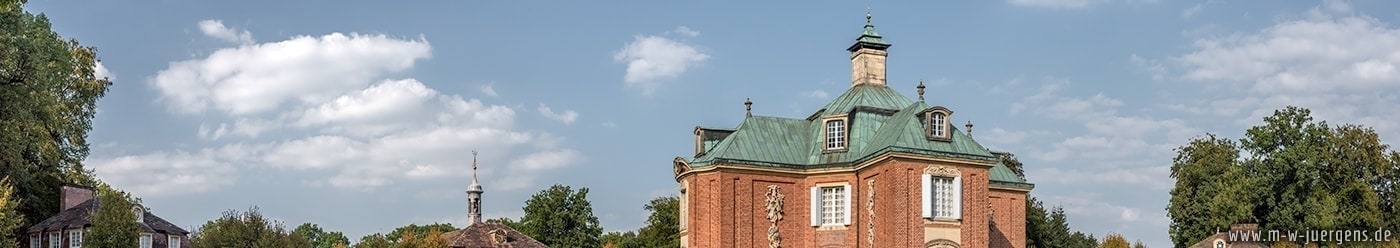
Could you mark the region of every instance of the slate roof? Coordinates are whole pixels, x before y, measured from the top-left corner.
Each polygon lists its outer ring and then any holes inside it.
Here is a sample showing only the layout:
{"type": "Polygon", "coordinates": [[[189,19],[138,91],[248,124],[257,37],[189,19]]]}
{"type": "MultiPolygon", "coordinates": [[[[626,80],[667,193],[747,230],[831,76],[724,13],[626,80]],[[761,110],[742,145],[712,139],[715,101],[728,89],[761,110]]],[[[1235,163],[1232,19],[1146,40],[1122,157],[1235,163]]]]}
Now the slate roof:
{"type": "Polygon", "coordinates": [[[525,235],[507,226],[493,222],[478,222],[458,230],[442,234],[444,238],[447,241],[448,247],[461,248],[543,248],[548,246],[525,235]]]}
{"type": "Polygon", "coordinates": [[[849,166],[868,160],[889,152],[900,152],[989,161],[995,161],[996,157],[971,137],[950,125],[950,140],[930,140],[924,135],[925,127],[922,113],[934,108],[922,101],[913,101],[885,85],[873,84],[860,84],[854,86],[805,119],[797,119],[767,116],[749,116],[733,130],[700,127],[696,129],[720,131],[726,135],[706,135],[701,139],[703,153],[689,158],[681,157],[692,167],[699,168],[722,162],[760,166],[804,169],[849,166]],[[848,119],[847,148],[843,151],[833,152],[824,148],[823,118],[844,116],[848,119]]]}
{"type": "MultiPolygon", "coordinates": [[[[63,211],[32,226],[26,232],[31,233],[53,231],[89,227],[91,226],[90,220],[89,216],[98,209],[98,201],[94,198],[83,202],[73,207],[63,211]]],[[[187,235],[189,232],[155,215],[149,211],[142,211],[144,221],[140,225],[143,232],[187,235]]]]}

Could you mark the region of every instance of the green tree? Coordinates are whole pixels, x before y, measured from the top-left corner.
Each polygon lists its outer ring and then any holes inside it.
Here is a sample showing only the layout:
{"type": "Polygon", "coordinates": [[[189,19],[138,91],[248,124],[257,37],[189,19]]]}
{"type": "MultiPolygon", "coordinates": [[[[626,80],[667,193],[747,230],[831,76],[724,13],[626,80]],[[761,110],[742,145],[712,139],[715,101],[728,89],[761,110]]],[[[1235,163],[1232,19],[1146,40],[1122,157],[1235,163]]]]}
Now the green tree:
{"type": "Polygon", "coordinates": [[[235,210],[225,211],[220,219],[212,220],[197,228],[190,238],[192,247],[260,248],[269,247],[311,247],[309,239],[289,233],[280,222],[268,219],[261,214],[258,207],[254,206],[242,214],[235,210]]]}
{"type": "Polygon", "coordinates": [[[599,239],[602,232],[598,219],[594,216],[591,205],[587,198],[588,189],[584,188],[574,191],[569,186],[555,185],[532,196],[523,208],[525,214],[519,221],[517,230],[551,247],[600,247],[599,239]]]}
{"type": "Polygon", "coordinates": [[[395,242],[393,247],[398,248],[419,248],[423,245],[422,240],[412,229],[408,229],[400,233],[401,237],[395,242]]]}
{"type": "Polygon", "coordinates": [[[1262,124],[1248,128],[1238,144],[1211,135],[1193,140],[1185,146],[1178,148],[1172,167],[1172,177],[1177,180],[1167,210],[1172,223],[1169,229],[1174,245],[1180,247],[1193,243],[1233,223],[1253,222],[1268,230],[1370,230],[1400,227],[1400,211],[1395,204],[1400,188],[1397,184],[1400,180],[1400,155],[1383,143],[1373,129],[1357,125],[1330,126],[1324,121],[1314,120],[1309,109],[1287,106],[1264,118],[1262,124]]]}
{"type": "Polygon", "coordinates": [[[343,233],[337,231],[331,232],[327,232],[317,225],[312,223],[303,223],[292,230],[292,235],[306,238],[311,246],[317,248],[333,248],[336,244],[340,244],[344,245],[349,244],[349,240],[345,237],[343,233]]]}
{"type": "Polygon", "coordinates": [[[1147,246],[1140,240],[1139,240],[1134,243],[1133,248],[1147,248],[1147,246]]]}
{"type": "Polygon", "coordinates": [[[1175,247],[1183,247],[1194,243],[1236,222],[1249,220],[1253,207],[1244,189],[1251,187],[1249,179],[1242,175],[1242,168],[1238,160],[1240,152],[1235,143],[1208,133],[1205,137],[1195,138],[1189,141],[1188,145],[1176,148],[1177,153],[1170,170],[1170,176],[1178,181],[1170,192],[1171,197],[1167,208],[1168,216],[1174,220],[1169,227],[1169,234],[1175,247]]]}
{"type": "Polygon", "coordinates": [[[1026,221],[1026,238],[1028,247],[1048,248],[1067,247],[1098,247],[1098,240],[1091,235],[1087,235],[1081,232],[1072,232],[1066,216],[1062,207],[1055,207],[1047,210],[1038,199],[1032,197],[1027,200],[1026,221]]]}
{"type": "Polygon", "coordinates": [[[1097,247],[1102,248],[1130,248],[1131,244],[1121,234],[1113,233],[1108,233],[1104,238],[1100,245],[1097,247]]]}
{"type": "Polygon", "coordinates": [[[375,234],[367,235],[363,237],[355,244],[351,247],[358,248],[390,248],[394,245],[382,234],[376,233],[375,234]]]}
{"type": "Polygon", "coordinates": [[[674,196],[667,196],[665,197],[659,197],[652,200],[644,206],[645,210],[650,211],[650,215],[646,221],[646,225],[637,231],[637,242],[644,247],[655,248],[667,248],[671,247],[680,248],[679,227],[679,198],[674,196]]]}
{"type": "Polygon", "coordinates": [[[85,245],[91,247],[115,248],[122,247],[137,247],[137,242],[140,232],[140,228],[136,221],[136,216],[133,210],[136,204],[128,193],[109,189],[97,189],[97,210],[89,216],[92,227],[84,237],[85,245]]]}
{"type": "MultiPolygon", "coordinates": [[[[81,45],[75,40],[66,40],[51,29],[50,21],[43,14],[35,15],[23,10],[26,0],[0,0],[0,46],[0,177],[8,177],[14,187],[14,196],[25,203],[18,209],[23,218],[21,226],[31,225],[56,214],[59,207],[59,186],[65,183],[94,186],[90,171],[84,169],[82,162],[89,153],[86,137],[96,110],[96,102],[106,93],[111,82],[104,78],[94,77],[94,67],[97,62],[95,49],[81,45]]],[[[11,234],[20,234],[20,229],[11,234]]]]}
{"type": "Polygon", "coordinates": [[[435,223],[427,225],[422,225],[412,224],[397,228],[384,237],[391,242],[396,243],[401,242],[405,235],[413,235],[415,239],[421,240],[425,238],[426,235],[434,231],[441,232],[449,232],[457,229],[449,223],[435,223]]]}
{"type": "Polygon", "coordinates": [[[447,242],[443,236],[444,232],[437,230],[430,230],[430,232],[423,238],[421,247],[426,248],[447,248],[447,242]]]}
{"type": "Polygon", "coordinates": [[[18,241],[15,237],[21,237],[14,234],[21,227],[23,219],[18,210],[19,205],[21,205],[21,200],[14,196],[14,188],[10,183],[8,177],[0,177],[0,248],[16,248],[18,243],[13,241],[18,241]]]}
{"type": "Polygon", "coordinates": [[[646,247],[638,243],[637,235],[631,231],[620,232],[622,231],[617,231],[604,234],[599,238],[603,248],[641,248],[646,247]]]}

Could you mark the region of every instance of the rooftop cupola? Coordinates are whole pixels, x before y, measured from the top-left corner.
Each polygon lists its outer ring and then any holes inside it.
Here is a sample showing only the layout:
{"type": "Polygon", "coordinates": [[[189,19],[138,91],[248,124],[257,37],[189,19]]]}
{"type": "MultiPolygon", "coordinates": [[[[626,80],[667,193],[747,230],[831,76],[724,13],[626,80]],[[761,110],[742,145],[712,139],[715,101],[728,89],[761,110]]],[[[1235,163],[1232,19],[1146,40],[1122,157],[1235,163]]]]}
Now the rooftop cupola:
{"type": "Polygon", "coordinates": [[[481,186],[477,181],[476,170],[477,170],[476,151],[472,151],[473,159],[472,165],[473,173],[473,180],[466,191],[468,200],[468,217],[469,221],[467,227],[475,223],[479,223],[482,221],[481,208],[481,195],[485,192],[481,186]]]}
{"type": "Polygon", "coordinates": [[[892,45],[884,40],[875,29],[871,21],[871,14],[867,12],[866,21],[863,32],[853,45],[849,46],[847,50],[851,52],[852,68],[852,86],[868,83],[882,85],[886,85],[886,60],[887,54],[886,49],[892,45]]]}

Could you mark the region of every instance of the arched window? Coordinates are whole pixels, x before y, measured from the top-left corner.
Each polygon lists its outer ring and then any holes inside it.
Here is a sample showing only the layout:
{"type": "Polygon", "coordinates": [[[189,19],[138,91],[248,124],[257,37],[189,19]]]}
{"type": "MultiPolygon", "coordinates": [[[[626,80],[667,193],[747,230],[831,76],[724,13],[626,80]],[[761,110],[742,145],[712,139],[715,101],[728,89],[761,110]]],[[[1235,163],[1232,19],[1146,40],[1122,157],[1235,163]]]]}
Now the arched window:
{"type": "Polygon", "coordinates": [[[929,116],[929,136],[936,138],[946,138],[948,133],[947,118],[947,114],[940,112],[932,112],[929,116]]]}

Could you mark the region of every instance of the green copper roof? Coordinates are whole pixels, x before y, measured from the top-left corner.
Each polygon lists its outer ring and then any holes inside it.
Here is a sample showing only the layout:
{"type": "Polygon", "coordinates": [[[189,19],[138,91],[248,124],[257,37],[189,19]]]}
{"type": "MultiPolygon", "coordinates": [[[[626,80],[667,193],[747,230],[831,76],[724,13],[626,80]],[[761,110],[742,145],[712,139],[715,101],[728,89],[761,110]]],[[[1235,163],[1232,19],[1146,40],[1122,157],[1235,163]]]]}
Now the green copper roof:
{"type": "Polygon", "coordinates": [[[863,84],[854,86],[808,118],[798,119],[764,116],[752,116],[747,118],[730,134],[717,141],[705,141],[704,153],[697,157],[686,159],[692,167],[703,167],[719,162],[802,169],[852,165],[872,159],[884,153],[900,152],[991,161],[996,160],[995,156],[969,136],[950,125],[950,138],[946,140],[932,140],[925,137],[926,127],[920,116],[931,107],[921,101],[912,101],[885,85],[871,84],[863,84]],[[842,115],[848,126],[847,141],[845,150],[825,150],[823,119],[842,115]]]}
{"type": "Polygon", "coordinates": [[[871,21],[871,17],[868,13],[866,16],[867,21],[865,25],[862,33],[855,44],[851,45],[847,50],[853,52],[861,48],[871,48],[881,50],[886,49],[892,45],[885,41],[881,35],[876,30],[871,21]]]}
{"type": "Polygon", "coordinates": [[[850,113],[857,106],[862,106],[893,110],[897,110],[909,106],[913,102],[891,88],[884,85],[872,84],[860,84],[854,86],[843,94],[838,96],[819,110],[815,115],[824,116],[831,116],[850,113]]]}

